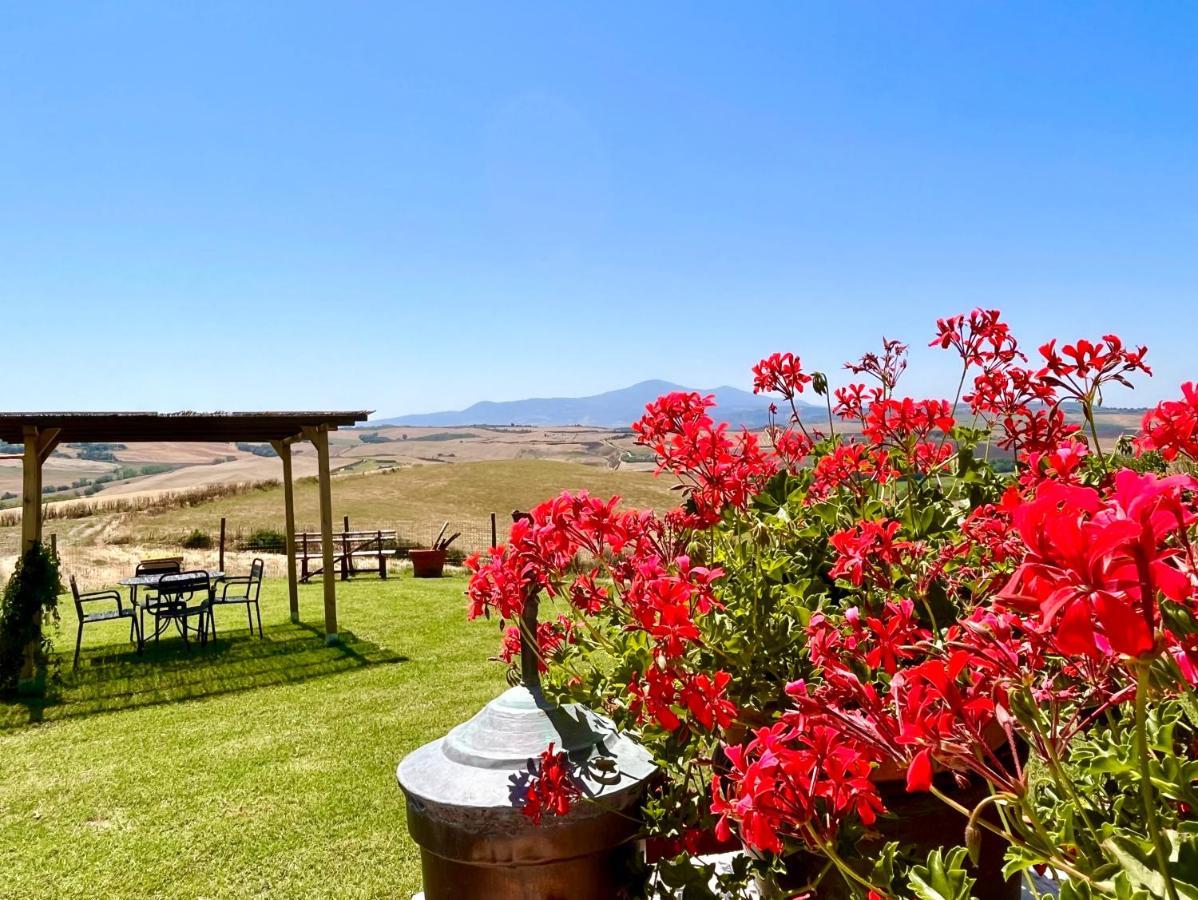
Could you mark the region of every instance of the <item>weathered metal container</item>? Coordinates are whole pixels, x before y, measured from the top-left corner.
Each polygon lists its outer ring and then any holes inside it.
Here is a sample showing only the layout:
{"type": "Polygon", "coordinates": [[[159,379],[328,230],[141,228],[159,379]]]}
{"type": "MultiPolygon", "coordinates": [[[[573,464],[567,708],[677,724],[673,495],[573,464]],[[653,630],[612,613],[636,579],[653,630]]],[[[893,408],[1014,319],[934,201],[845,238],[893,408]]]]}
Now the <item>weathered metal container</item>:
{"type": "Polygon", "coordinates": [[[638,880],[636,861],[639,805],[655,769],[646,750],[617,732],[610,721],[579,705],[555,706],[546,701],[534,679],[532,687],[513,687],[444,737],[418,749],[400,761],[396,776],[407,798],[409,831],[421,849],[425,900],[599,900],[635,896],[638,880]],[[521,812],[530,763],[552,744],[565,751],[584,796],[564,817],[546,816],[538,827],[521,812]]]}

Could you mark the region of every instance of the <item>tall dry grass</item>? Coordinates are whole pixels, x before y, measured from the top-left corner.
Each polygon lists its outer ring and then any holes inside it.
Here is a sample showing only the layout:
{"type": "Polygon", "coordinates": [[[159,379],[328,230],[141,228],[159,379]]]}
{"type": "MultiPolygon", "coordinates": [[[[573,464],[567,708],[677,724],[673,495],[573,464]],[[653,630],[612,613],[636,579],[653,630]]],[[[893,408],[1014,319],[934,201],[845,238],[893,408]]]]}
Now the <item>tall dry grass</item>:
{"type": "MultiPolygon", "coordinates": [[[[228,498],[277,487],[282,483],[276,479],[248,482],[206,485],[199,487],[150,495],[116,497],[104,500],[67,500],[43,505],[43,521],[81,519],[100,514],[113,513],[155,512],[194,507],[211,501],[228,498]]],[[[0,528],[17,526],[21,523],[22,511],[17,508],[0,512],[0,528]]]]}

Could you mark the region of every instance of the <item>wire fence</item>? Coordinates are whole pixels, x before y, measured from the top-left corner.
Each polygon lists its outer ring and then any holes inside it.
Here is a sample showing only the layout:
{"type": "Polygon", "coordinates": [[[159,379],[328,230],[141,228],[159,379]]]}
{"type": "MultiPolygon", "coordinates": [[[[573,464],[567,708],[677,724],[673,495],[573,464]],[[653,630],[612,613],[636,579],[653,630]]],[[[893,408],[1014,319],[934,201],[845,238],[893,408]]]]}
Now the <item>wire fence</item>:
{"type": "MultiPolygon", "coordinates": [[[[141,559],[166,556],[181,557],[185,568],[216,568],[221,552],[217,537],[211,547],[183,547],[179,533],[157,535],[147,533],[136,543],[114,543],[80,544],[56,542],[64,578],[72,574],[87,585],[111,585],[131,575],[141,559]]],[[[368,533],[377,530],[394,531],[397,539],[384,543],[394,569],[410,549],[431,547],[438,538],[458,534],[449,547],[448,561],[455,565],[472,553],[485,552],[493,545],[492,520],[488,517],[481,519],[370,521],[351,521],[349,530],[368,533]]],[[[224,570],[231,572],[247,571],[254,558],[263,558],[267,577],[283,577],[286,573],[285,536],[274,529],[250,529],[225,525],[224,570]]],[[[496,519],[496,537],[503,541],[507,535],[507,519],[496,519]]],[[[297,532],[320,533],[319,525],[315,523],[297,523],[297,532]]],[[[334,538],[345,529],[345,520],[335,522],[334,538]]]]}

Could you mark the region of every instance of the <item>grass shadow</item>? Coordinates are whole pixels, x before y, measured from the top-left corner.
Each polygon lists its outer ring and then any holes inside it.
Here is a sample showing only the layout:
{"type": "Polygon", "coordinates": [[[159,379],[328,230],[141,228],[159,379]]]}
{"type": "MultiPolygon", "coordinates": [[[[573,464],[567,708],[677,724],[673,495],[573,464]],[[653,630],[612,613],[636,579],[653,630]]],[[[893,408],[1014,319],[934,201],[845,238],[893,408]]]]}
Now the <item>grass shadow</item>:
{"type": "Polygon", "coordinates": [[[149,643],[140,656],[131,644],[123,647],[111,645],[84,648],[77,671],[69,670],[70,657],[64,659],[62,677],[49,687],[46,697],[0,701],[0,733],[34,724],[167,703],[173,703],[274,686],[299,683],[378,665],[406,662],[406,657],[342,631],[340,643],[326,646],[323,631],[307,624],[286,623],[266,627],[262,639],[245,630],[222,633],[204,648],[193,643],[188,650],[177,637],[149,643]]]}

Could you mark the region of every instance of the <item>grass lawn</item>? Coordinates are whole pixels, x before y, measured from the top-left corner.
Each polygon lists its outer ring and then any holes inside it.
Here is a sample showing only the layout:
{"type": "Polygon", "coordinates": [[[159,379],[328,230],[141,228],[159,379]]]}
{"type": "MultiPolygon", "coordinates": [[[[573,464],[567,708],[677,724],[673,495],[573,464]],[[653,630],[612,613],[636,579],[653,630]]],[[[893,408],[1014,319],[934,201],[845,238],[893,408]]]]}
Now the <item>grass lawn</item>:
{"type": "Polygon", "coordinates": [[[264,640],[249,637],[240,609],[217,610],[218,644],[186,654],[176,636],[138,658],[127,640],[128,622],[104,623],[87,632],[79,672],[69,671],[76,627],[73,606],[63,608],[63,682],[57,696],[41,707],[0,703],[0,897],[408,897],[419,888],[419,857],[407,834],[403,799],[393,777],[400,757],[468,717],[504,688],[502,666],[488,661],[499,638],[493,623],[464,621],[463,578],[419,582],[406,575],[383,582],[367,578],[337,585],[344,646],[323,646],[320,584],[299,587],[303,625],[288,622],[285,582],[267,581],[263,593],[264,640]]]}

